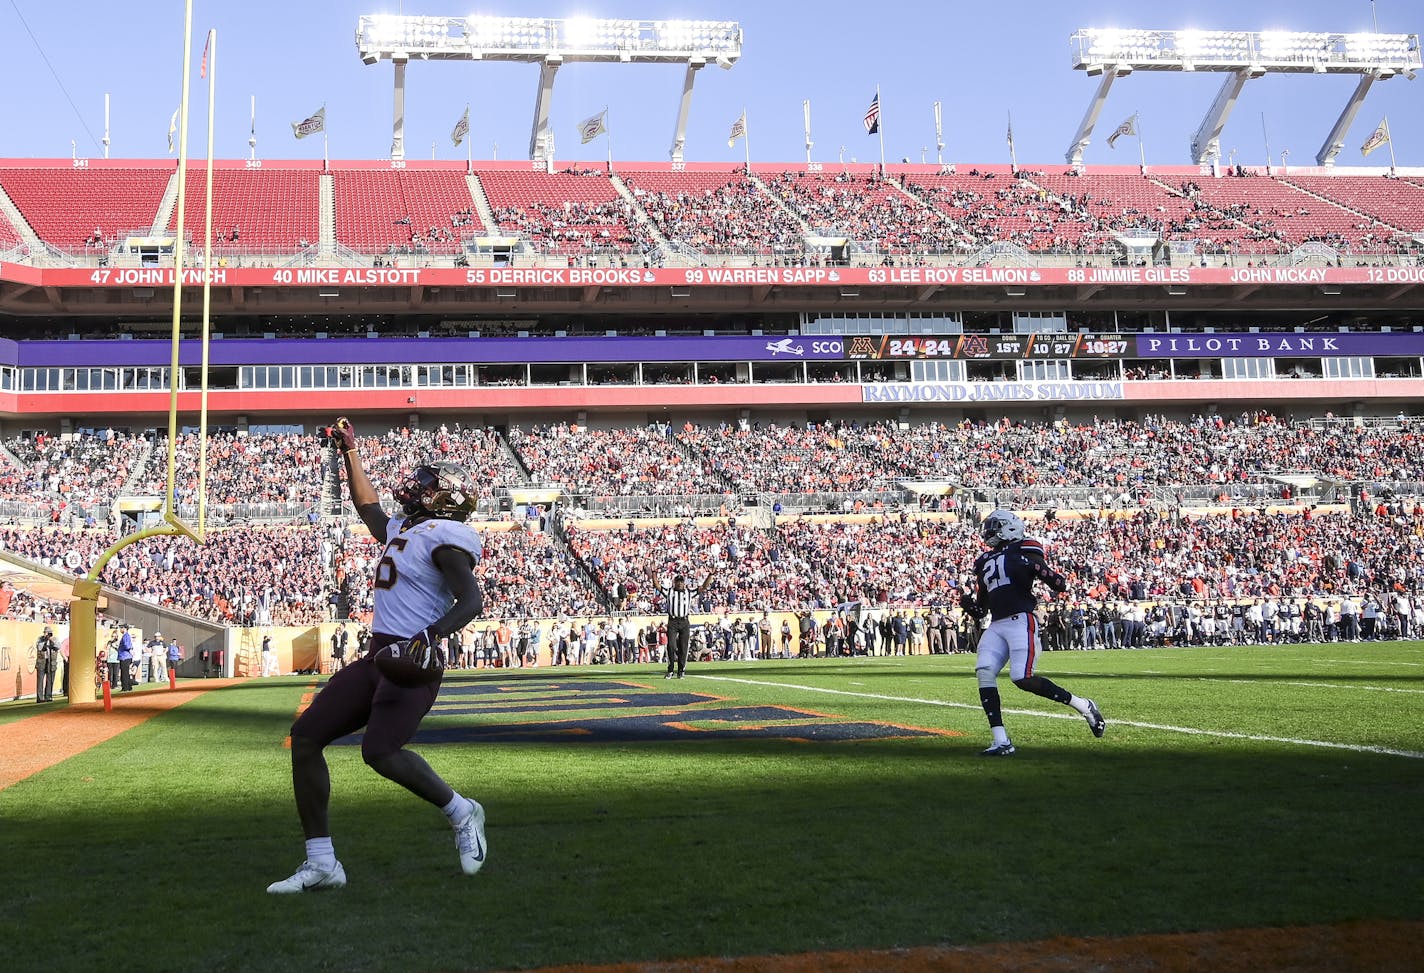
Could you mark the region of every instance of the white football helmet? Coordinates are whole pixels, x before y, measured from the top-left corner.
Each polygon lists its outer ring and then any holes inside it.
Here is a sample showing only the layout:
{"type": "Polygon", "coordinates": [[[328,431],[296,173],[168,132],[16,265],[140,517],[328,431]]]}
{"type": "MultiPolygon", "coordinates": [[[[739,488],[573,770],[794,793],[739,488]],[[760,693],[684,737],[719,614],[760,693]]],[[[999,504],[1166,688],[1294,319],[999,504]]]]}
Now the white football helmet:
{"type": "Polygon", "coordinates": [[[1009,510],[1000,508],[993,511],[983,522],[980,533],[983,540],[992,546],[1024,539],[1026,526],[1023,520],[1009,510]]]}

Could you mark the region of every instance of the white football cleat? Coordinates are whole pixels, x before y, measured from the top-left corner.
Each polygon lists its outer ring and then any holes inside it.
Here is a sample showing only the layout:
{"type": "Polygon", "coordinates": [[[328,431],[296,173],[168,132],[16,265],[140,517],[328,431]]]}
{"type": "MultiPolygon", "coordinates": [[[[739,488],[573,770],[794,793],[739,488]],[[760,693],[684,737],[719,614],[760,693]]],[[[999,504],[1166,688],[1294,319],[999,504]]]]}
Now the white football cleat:
{"type": "Polygon", "coordinates": [[[474,875],[480,870],[485,862],[487,847],[484,830],[485,812],[480,802],[472,801],[473,811],[462,821],[454,825],[457,848],[459,853],[461,868],[466,875],[474,875]]]}
{"type": "Polygon", "coordinates": [[[286,879],[269,885],[266,892],[274,894],[292,894],[308,891],[341,888],[347,884],[344,868],[338,860],[330,870],[323,868],[310,861],[304,861],[294,874],[286,879]]]}
{"type": "Polygon", "coordinates": [[[1088,724],[1091,731],[1095,737],[1101,738],[1105,735],[1106,721],[1093,701],[1089,699],[1087,703],[1088,709],[1087,713],[1082,714],[1088,724]]]}
{"type": "Polygon", "coordinates": [[[1005,743],[993,745],[982,751],[980,755],[986,757],[1003,757],[1010,756],[1016,753],[1014,745],[1010,742],[1003,742],[1005,743]]]}

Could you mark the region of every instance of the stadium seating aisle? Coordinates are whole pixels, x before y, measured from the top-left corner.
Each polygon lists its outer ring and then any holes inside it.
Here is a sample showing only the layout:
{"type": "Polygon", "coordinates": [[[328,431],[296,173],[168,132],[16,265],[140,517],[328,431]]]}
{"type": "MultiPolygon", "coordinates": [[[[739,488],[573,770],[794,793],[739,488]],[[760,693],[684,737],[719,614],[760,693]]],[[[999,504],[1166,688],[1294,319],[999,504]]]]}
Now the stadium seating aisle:
{"type": "Polygon", "coordinates": [[[1414,233],[1424,232],[1424,188],[1406,180],[1386,179],[1376,176],[1336,176],[1326,177],[1289,175],[1283,181],[1361,212],[1393,228],[1414,233]]]}
{"type": "Polygon", "coordinates": [[[1022,180],[1001,173],[970,171],[966,173],[907,176],[906,185],[951,222],[957,231],[961,249],[977,249],[995,242],[1011,242],[1034,252],[1076,252],[1096,226],[1076,208],[1053,196],[1028,179],[1036,179],[1038,174],[1027,174],[1022,180]]]}
{"type": "Polygon", "coordinates": [[[777,206],[775,202],[743,173],[651,172],[619,173],[645,211],[663,235],[705,253],[749,254],[799,254],[803,247],[803,228],[777,206]]]}
{"type": "Polygon", "coordinates": [[[1240,251],[1266,254],[1291,250],[1305,242],[1316,241],[1344,250],[1370,252],[1379,249],[1379,241],[1393,236],[1393,230],[1368,217],[1361,216],[1327,200],[1315,197],[1278,178],[1261,176],[1242,178],[1204,178],[1184,181],[1180,187],[1191,198],[1199,198],[1215,209],[1250,226],[1256,232],[1238,242],[1240,251]]]}
{"type": "Polygon", "coordinates": [[[891,181],[848,173],[786,173],[765,181],[771,190],[781,196],[816,233],[829,236],[843,236],[855,241],[871,241],[886,252],[895,254],[954,251],[957,237],[955,227],[940,214],[917,198],[903,192],[891,181]]]}
{"type": "Polygon", "coordinates": [[[17,230],[13,227],[8,219],[0,219],[0,254],[19,246],[23,241],[17,230]]]}
{"type": "Polygon", "coordinates": [[[528,238],[540,252],[580,256],[593,251],[609,251],[626,254],[644,253],[656,246],[656,241],[620,194],[602,168],[551,173],[501,170],[476,170],[501,233],[528,238]]]}

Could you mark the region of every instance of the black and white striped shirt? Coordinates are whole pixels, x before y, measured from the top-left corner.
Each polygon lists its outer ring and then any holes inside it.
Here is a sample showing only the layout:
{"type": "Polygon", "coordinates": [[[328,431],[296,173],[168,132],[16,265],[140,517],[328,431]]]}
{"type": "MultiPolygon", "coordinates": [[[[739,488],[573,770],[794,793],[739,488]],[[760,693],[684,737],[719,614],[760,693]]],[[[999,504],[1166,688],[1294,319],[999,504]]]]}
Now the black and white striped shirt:
{"type": "Polygon", "coordinates": [[[685,589],[677,589],[670,584],[662,587],[661,590],[665,598],[667,611],[670,618],[688,619],[692,611],[692,591],[685,589]]]}

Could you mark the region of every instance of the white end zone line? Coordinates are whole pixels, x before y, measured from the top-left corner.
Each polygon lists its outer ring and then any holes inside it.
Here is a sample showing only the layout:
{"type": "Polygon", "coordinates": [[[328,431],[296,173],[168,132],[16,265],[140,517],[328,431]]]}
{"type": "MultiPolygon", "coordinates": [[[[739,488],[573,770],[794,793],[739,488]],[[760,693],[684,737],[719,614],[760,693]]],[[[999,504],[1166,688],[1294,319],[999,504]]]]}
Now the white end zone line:
{"type": "MultiPolygon", "coordinates": [[[[1204,729],[1108,718],[1108,726],[1128,726],[1159,731],[1218,738],[1244,740],[1397,756],[1413,759],[1424,759],[1424,752],[1397,749],[1384,747],[1204,729]]],[[[856,692],[797,684],[723,676],[696,674],[694,678],[712,681],[797,690],[832,695],[928,705],[982,712],[979,705],[935,699],[895,696],[865,692],[856,692]]],[[[1002,711],[1012,715],[1081,721],[1083,717],[1075,712],[1056,713],[1006,708],[1002,711]]]]}

